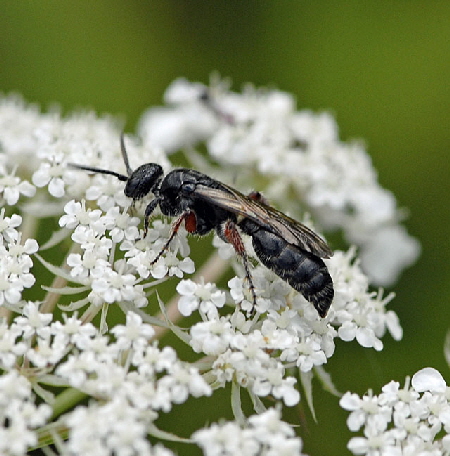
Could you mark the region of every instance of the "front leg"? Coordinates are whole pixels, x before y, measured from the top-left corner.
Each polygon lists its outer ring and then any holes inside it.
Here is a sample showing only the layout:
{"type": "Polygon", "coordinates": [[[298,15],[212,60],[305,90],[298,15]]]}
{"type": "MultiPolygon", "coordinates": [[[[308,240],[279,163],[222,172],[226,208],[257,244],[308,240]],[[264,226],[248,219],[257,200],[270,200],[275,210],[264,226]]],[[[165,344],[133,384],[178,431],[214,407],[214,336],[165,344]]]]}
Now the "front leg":
{"type": "Polygon", "coordinates": [[[179,231],[181,225],[184,220],[186,229],[190,233],[195,233],[196,229],[196,218],[195,213],[190,211],[186,211],[173,223],[170,235],[167,241],[161,250],[156,257],[150,264],[152,265],[156,263],[159,259],[167,250],[170,244],[179,231]]]}
{"type": "MultiPolygon", "coordinates": [[[[147,234],[149,225],[149,220],[151,215],[160,202],[159,198],[154,198],[147,206],[145,211],[144,222],[144,235],[143,237],[145,238],[147,234]]],[[[133,199],[133,203],[134,205],[134,201],[133,199]]]]}

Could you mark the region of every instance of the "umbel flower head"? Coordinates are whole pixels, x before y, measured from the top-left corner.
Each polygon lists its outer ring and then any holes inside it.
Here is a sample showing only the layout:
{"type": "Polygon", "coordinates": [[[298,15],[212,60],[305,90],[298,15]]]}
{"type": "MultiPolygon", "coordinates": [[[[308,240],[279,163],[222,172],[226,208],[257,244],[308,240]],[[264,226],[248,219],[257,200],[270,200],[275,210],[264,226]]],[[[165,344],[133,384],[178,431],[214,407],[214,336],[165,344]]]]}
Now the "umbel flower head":
{"type": "MultiPolygon", "coordinates": [[[[247,87],[242,94],[231,92],[225,83],[214,80],[210,87],[178,79],[167,89],[165,107],[151,108],[141,118],[137,137],[126,135],[125,141],[132,170],[145,163],[158,163],[167,174],[172,168],[170,153],[181,152],[194,169],[245,192],[259,190],[267,201],[320,233],[339,229],[352,246],[324,260],[334,284],[334,299],[326,317],[321,319],[313,305],[275,273],[258,262],[249,237],[243,235],[241,256],[248,255],[247,271],[229,243],[217,236],[206,238],[202,244],[208,258],[202,265],[190,258],[192,241],[182,222],[193,223],[187,215],[174,228],[171,219],[160,215],[157,188],[140,201],[125,197],[123,180],[130,174],[121,154],[119,125],[114,119],[81,112],[65,118],[55,112],[43,113],[14,96],[0,99],[0,195],[3,205],[0,216],[0,306],[4,316],[0,326],[0,402],[5,404],[0,430],[0,454],[21,456],[27,449],[52,444],[61,455],[170,455],[170,440],[195,443],[207,454],[301,454],[301,442],[292,425],[281,420],[282,407],[293,407],[301,401],[298,378],[309,392],[313,373],[328,381],[323,366],[334,353],[336,338],[380,351],[386,331],[399,341],[403,333],[395,312],[386,308],[394,296],[369,287],[394,283],[401,271],[418,257],[419,245],[400,224],[394,195],[380,187],[368,156],[361,145],[340,142],[332,116],[296,110],[292,95],[247,87]],[[207,427],[200,424],[191,437],[180,430],[179,435],[157,428],[156,421],[164,414],[174,414],[190,398],[213,397],[215,390],[231,385],[230,405],[236,421],[220,421],[207,427]],[[69,163],[113,171],[116,175],[94,174],[71,167],[69,163]],[[241,405],[242,393],[249,394],[255,415],[246,416],[241,405]],[[142,221],[147,206],[154,209],[148,231],[144,233],[142,221]],[[184,347],[167,345],[162,336],[170,330],[184,347]],[[235,273],[225,287],[219,280],[231,265],[235,273]],[[233,434],[233,451],[223,443],[233,434]],[[173,298],[163,302],[170,288],[173,298]],[[179,355],[187,350],[189,362],[179,355]],[[160,443],[151,445],[148,434],[160,443]]],[[[198,209],[197,222],[208,220],[207,207],[198,209]]],[[[213,419],[199,411],[202,424],[213,419]]]]}
{"type": "Polygon", "coordinates": [[[403,389],[398,382],[392,381],[382,388],[382,393],[377,396],[370,392],[361,398],[357,394],[346,393],[340,400],[341,407],[351,412],[347,421],[348,426],[351,431],[356,432],[363,428],[364,437],[353,437],[347,447],[356,455],[406,455],[413,454],[434,455],[449,454],[450,448],[450,390],[442,376],[435,368],[425,368],[415,373],[411,380],[407,378],[403,389]]]}

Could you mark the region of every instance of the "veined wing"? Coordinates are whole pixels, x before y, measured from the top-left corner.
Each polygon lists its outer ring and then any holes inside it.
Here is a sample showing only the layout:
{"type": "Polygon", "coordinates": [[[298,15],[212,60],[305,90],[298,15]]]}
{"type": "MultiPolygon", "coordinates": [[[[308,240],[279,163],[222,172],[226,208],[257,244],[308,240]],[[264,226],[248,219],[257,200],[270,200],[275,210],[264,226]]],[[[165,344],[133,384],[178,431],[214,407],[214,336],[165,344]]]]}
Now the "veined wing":
{"type": "Polygon", "coordinates": [[[259,225],[279,235],[289,243],[295,245],[304,250],[320,257],[325,258],[331,257],[333,253],[324,240],[310,229],[301,223],[270,206],[250,198],[244,195],[238,191],[222,183],[220,184],[223,188],[214,188],[200,184],[196,186],[195,195],[211,203],[221,207],[234,213],[250,219],[259,225]]]}

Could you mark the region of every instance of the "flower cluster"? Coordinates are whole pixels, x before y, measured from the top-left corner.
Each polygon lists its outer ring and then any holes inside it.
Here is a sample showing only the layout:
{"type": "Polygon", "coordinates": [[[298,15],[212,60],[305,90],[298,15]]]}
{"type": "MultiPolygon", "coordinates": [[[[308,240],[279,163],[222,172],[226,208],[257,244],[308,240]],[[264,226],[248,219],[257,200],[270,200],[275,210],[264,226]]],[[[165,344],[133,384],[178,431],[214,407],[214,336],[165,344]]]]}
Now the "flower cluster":
{"type": "MultiPolygon", "coordinates": [[[[67,414],[62,421],[72,430],[65,446],[69,454],[88,455],[109,454],[122,448],[133,449],[133,455],[153,454],[146,438],[160,412],[170,412],[174,404],[184,403],[189,396],[198,397],[211,395],[211,389],[194,366],[181,362],[172,347],[158,348],[157,344],[150,342],[155,330],[134,313],[128,312],[125,325],[117,325],[111,331],[114,339],[104,336],[90,323],[84,324],[74,316],[64,315],[63,321],[52,321],[52,314],[40,313],[37,304],[29,303],[24,308],[23,316],[17,316],[9,327],[3,322],[1,330],[4,351],[0,355],[0,368],[9,373],[0,378],[0,401],[9,404],[7,408],[2,406],[3,417],[11,419],[10,426],[0,427],[0,435],[6,436],[21,427],[30,429],[22,445],[36,445],[37,435],[32,429],[43,425],[51,413],[51,408],[47,405],[35,406],[29,402],[32,398],[29,382],[13,368],[24,356],[28,361],[28,367],[23,373],[30,377],[39,377],[44,370],[47,380],[56,385],[69,385],[90,396],[102,401],[102,405],[95,402],[67,414]],[[16,395],[23,403],[11,401],[16,395]]],[[[24,454],[9,448],[4,454],[24,454]]],[[[0,439],[6,445],[8,440],[0,439]]],[[[43,389],[38,389],[45,396],[43,389]]]]}
{"type": "Polygon", "coordinates": [[[70,281],[78,283],[92,290],[88,298],[91,303],[99,306],[105,303],[111,303],[125,301],[134,302],[139,308],[147,304],[142,285],[138,285],[135,276],[127,271],[127,265],[122,261],[110,262],[114,240],[134,239],[138,237],[137,221],[136,217],[131,219],[116,207],[111,208],[103,215],[101,210],[92,210],[86,209],[85,204],[71,201],[65,205],[65,214],[60,219],[60,225],[74,229],[71,237],[75,244],[79,245],[82,253],[71,253],[67,258],[67,264],[70,268],[70,281]],[[130,224],[124,227],[121,221],[125,217],[130,224]],[[106,230],[110,230],[110,237],[106,236],[106,230]]]}
{"type": "Polygon", "coordinates": [[[295,434],[293,428],[281,420],[279,410],[272,409],[257,415],[250,416],[246,424],[242,426],[234,422],[228,422],[212,425],[208,428],[202,429],[193,434],[193,440],[203,448],[205,456],[242,456],[265,455],[301,456],[302,442],[295,434]]]}
{"type": "Polygon", "coordinates": [[[21,456],[26,454],[27,448],[37,444],[36,428],[43,426],[51,415],[52,411],[51,407],[46,404],[36,405],[30,382],[16,371],[12,371],[4,374],[0,378],[0,454],[7,456],[21,456]]]}
{"type": "Polygon", "coordinates": [[[265,185],[263,178],[258,180],[258,190],[263,191],[269,199],[298,217],[298,207],[286,204],[286,195],[290,194],[303,202],[321,224],[329,229],[341,229],[349,242],[359,246],[363,268],[375,283],[385,286],[394,283],[401,270],[414,262],[419,254],[419,244],[397,223],[401,216],[392,193],[380,187],[369,157],[360,143],[347,144],[340,141],[335,120],[327,113],[316,114],[306,110],[297,112],[293,96],[279,91],[261,91],[248,86],[242,94],[232,93],[224,83],[215,83],[210,88],[178,78],[166,91],[166,100],[171,107],[150,109],[141,121],[140,133],[146,143],[163,147],[167,150],[177,150],[182,145],[192,145],[205,140],[210,156],[229,168],[238,166],[243,182],[263,176],[269,177],[270,185],[265,185]]]}
{"type": "Polygon", "coordinates": [[[439,372],[432,368],[426,368],[417,372],[412,378],[411,385],[408,378],[403,389],[399,383],[393,381],[384,386],[380,395],[376,396],[370,393],[360,398],[357,394],[346,393],[340,400],[341,407],[351,412],[347,421],[348,426],[351,431],[356,432],[363,428],[364,437],[353,437],[347,447],[356,455],[364,454],[369,456],[388,455],[433,455],[450,454],[450,389],[439,372]]]}
{"type": "Polygon", "coordinates": [[[402,330],[394,311],[386,311],[385,306],[392,298],[369,292],[367,280],[353,260],[353,252],[346,254],[338,251],[329,263],[336,290],[335,303],[325,319],[319,319],[315,310],[303,297],[265,268],[257,267],[252,270],[252,276],[258,297],[257,314],[253,319],[246,319],[245,314],[239,307],[251,309],[252,303],[244,300],[249,289],[241,278],[231,279],[229,283],[231,299],[234,303],[235,312],[221,316],[218,311],[224,304],[225,296],[214,288],[212,284],[197,284],[191,281],[181,281],[177,289],[182,296],[178,305],[182,314],[190,313],[194,309],[198,309],[203,320],[191,326],[189,343],[197,353],[202,353],[212,359],[209,374],[217,386],[222,386],[227,382],[236,382],[258,396],[271,395],[284,401],[286,405],[295,405],[300,399],[295,383],[295,378],[286,375],[286,369],[295,366],[305,373],[311,371],[314,367],[323,365],[334,354],[336,337],[348,342],[354,339],[361,345],[381,350],[383,346],[381,339],[387,329],[397,341],[402,338],[402,330]]]}
{"type": "Polygon", "coordinates": [[[37,241],[33,239],[27,239],[22,243],[22,235],[17,229],[22,223],[22,218],[19,214],[14,214],[10,217],[5,217],[5,209],[0,210],[0,306],[13,310],[20,310],[21,306],[22,293],[24,289],[32,287],[35,282],[35,278],[30,271],[33,265],[30,255],[34,254],[38,249],[37,241]]]}
{"type": "Polygon", "coordinates": [[[301,454],[301,440],[295,436],[292,427],[280,419],[282,405],[293,406],[301,401],[296,379],[306,382],[334,353],[336,339],[355,341],[365,348],[383,349],[382,338],[387,331],[398,341],[403,334],[395,312],[385,309],[393,296],[370,290],[370,284],[389,283],[418,255],[418,245],[398,222],[400,213],[392,195],[378,185],[370,160],[361,146],[339,142],[336,125],[329,115],[296,110],[290,94],[248,88],[241,94],[231,92],[222,82],[209,87],[178,80],[166,92],[167,107],[153,108],[143,115],[139,128],[140,140],[126,135],[125,146],[132,164],[159,163],[166,172],[171,168],[167,153],[182,150],[191,167],[228,183],[232,182],[238,168],[247,190],[259,189],[276,205],[311,227],[310,215],[298,212],[301,204],[323,230],[341,229],[347,239],[361,248],[359,259],[353,246],[325,261],[334,283],[334,300],[326,318],[320,319],[312,304],[274,273],[257,262],[249,237],[244,238],[253,289],[232,247],[216,237],[212,241],[217,250],[193,278],[185,277],[195,272],[186,229],[159,217],[157,208],[146,233],[139,229],[141,217],[154,194],[133,202],[123,194],[124,184],[113,175],[87,172],[72,166],[76,164],[129,175],[119,142],[120,128],[113,119],[85,112],[63,118],[57,111],[46,114],[14,97],[0,99],[0,196],[4,207],[0,213],[0,310],[9,317],[0,321],[0,402],[8,402],[0,428],[0,452],[8,456],[22,454],[30,446],[43,446],[49,438],[61,454],[89,456],[103,454],[170,456],[171,450],[148,442],[148,433],[158,439],[187,440],[156,428],[155,420],[164,413],[177,413],[174,405],[186,402],[189,397],[211,396],[215,390],[231,383],[231,406],[237,422],[219,423],[194,433],[191,439],[207,454],[301,454]],[[176,350],[156,341],[168,328],[185,344],[195,362],[182,362],[176,350]],[[158,285],[168,278],[175,296],[165,307],[160,297],[158,285]],[[55,277],[50,285],[33,270],[32,255],[55,277]],[[257,415],[245,418],[240,393],[247,390],[257,415]],[[223,289],[217,284],[226,268],[225,256],[237,272],[223,289]],[[67,398],[71,394],[90,398],[76,408],[67,398]],[[275,399],[277,407],[267,409],[265,398],[275,399]],[[126,316],[126,324],[117,324],[122,311],[126,316]],[[208,152],[207,157],[195,151],[197,145],[208,152]],[[55,305],[64,313],[56,319],[55,305]],[[189,316],[189,326],[179,320],[189,316]]]}

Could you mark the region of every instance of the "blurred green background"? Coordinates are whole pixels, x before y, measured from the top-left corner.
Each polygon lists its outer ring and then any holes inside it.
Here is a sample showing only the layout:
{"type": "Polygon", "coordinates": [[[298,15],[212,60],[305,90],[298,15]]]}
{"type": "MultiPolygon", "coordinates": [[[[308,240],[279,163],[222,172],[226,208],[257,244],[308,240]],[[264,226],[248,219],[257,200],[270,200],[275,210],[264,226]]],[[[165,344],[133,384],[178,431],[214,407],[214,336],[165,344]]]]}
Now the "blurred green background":
{"type": "MultiPolygon", "coordinates": [[[[405,337],[399,344],[386,337],[384,351],[378,353],[357,347],[355,343],[340,343],[327,367],[340,391],[352,390],[361,394],[371,387],[377,394],[382,385],[393,379],[402,381],[424,366],[434,366],[450,381],[449,371],[443,356],[444,338],[449,327],[450,269],[449,225],[450,219],[449,147],[450,137],[450,4],[448,0],[367,1],[357,0],[312,2],[296,1],[137,1],[133,0],[33,1],[13,1],[0,4],[0,91],[19,92],[29,101],[38,102],[45,108],[57,101],[67,113],[79,106],[121,115],[127,120],[126,131],[134,131],[136,121],[146,107],[161,103],[164,90],[175,77],[184,76],[192,80],[207,82],[212,71],[231,77],[236,91],[246,82],[275,87],[295,94],[299,108],[332,111],[337,118],[342,139],[364,138],[378,172],[381,184],[395,193],[400,206],[409,208],[408,231],[422,242],[423,252],[419,262],[404,273],[394,289],[398,296],[391,305],[400,316],[405,337]]],[[[293,410],[286,416],[291,422],[301,423],[300,431],[308,454],[347,454],[346,443],[351,436],[345,424],[347,414],[340,409],[335,398],[315,384],[316,425],[308,412],[293,410]]],[[[207,408],[211,401],[195,401],[190,408],[179,408],[161,426],[187,434],[201,423],[214,421],[222,410],[230,417],[229,403],[214,402],[214,411],[207,408]]],[[[183,448],[181,454],[199,454],[199,450],[192,448],[192,453],[183,448]]],[[[222,391],[216,397],[227,397],[222,391]]]]}

